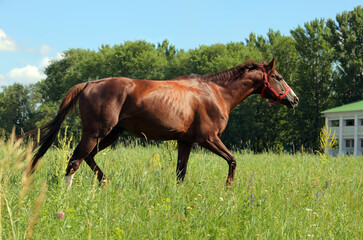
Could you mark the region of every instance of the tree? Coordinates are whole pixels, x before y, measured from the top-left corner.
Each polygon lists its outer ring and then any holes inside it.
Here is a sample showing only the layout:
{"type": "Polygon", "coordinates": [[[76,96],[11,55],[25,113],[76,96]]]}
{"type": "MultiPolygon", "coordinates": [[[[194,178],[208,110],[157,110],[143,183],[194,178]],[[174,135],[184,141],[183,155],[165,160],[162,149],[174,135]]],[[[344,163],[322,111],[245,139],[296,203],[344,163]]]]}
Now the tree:
{"type": "Polygon", "coordinates": [[[334,99],[335,101],[334,105],[340,105],[363,99],[363,21],[363,10],[361,6],[357,6],[353,11],[348,12],[346,11],[341,14],[337,14],[336,18],[336,22],[332,20],[328,20],[327,25],[331,32],[325,36],[334,48],[334,59],[336,64],[335,71],[334,80],[332,87],[335,93],[334,99]]]}
{"type": "Polygon", "coordinates": [[[112,72],[113,76],[123,76],[138,79],[148,79],[155,80],[164,79],[163,71],[166,65],[167,61],[165,55],[162,51],[157,51],[154,45],[145,41],[137,41],[133,42],[127,41],[122,45],[118,45],[114,46],[115,51],[114,56],[110,64],[113,66],[114,71],[112,72]]]}
{"type": "Polygon", "coordinates": [[[300,26],[290,32],[297,43],[295,45],[299,55],[297,85],[300,100],[299,107],[297,111],[297,125],[299,128],[299,140],[298,145],[302,144],[310,149],[315,150],[319,149],[319,132],[324,123],[322,118],[320,112],[331,106],[330,100],[333,93],[331,89],[333,52],[330,43],[324,37],[329,29],[326,27],[325,20],[315,20],[304,24],[304,29],[300,26]]]}
{"type": "Polygon", "coordinates": [[[7,87],[3,87],[3,92],[0,93],[0,125],[7,133],[11,133],[13,127],[16,126],[16,133],[20,134],[22,130],[30,129],[35,127],[33,120],[36,114],[35,109],[35,102],[31,98],[31,90],[32,86],[26,87],[20,84],[16,83],[7,87]]]}

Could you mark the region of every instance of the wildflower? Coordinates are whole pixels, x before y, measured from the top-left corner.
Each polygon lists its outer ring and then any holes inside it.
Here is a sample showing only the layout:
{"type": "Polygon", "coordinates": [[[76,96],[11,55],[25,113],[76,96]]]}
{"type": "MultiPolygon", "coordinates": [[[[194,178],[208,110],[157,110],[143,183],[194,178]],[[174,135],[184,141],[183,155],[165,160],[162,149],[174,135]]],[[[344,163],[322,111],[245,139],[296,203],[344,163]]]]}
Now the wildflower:
{"type": "Polygon", "coordinates": [[[325,184],[325,188],[328,188],[330,186],[331,180],[328,179],[325,184]]]}
{"type": "Polygon", "coordinates": [[[189,195],[187,193],[186,197],[189,198],[189,195]]]}
{"type": "Polygon", "coordinates": [[[313,210],[311,209],[306,209],[306,211],[311,212],[313,210]]]}
{"type": "Polygon", "coordinates": [[[321,192],[317,191],[316,193],[316,197],[315,201],[318,203],[320,203],[320,198],[322,197],[323,193],[324,192],[321,192]]]}
{"type": "Polygon", "coordinates": [[[252,205],[256,204],[255,203],[256,199],[254,195],[255,194],[251,194],[251,197],[252,205]]]}
{"type": "Polygon", "coordinates": [[[59,211],[59,213],[58,211],[56,215],[57,219],[63,219],[65,215],[65,213],[61,211],[59,211]]]}
{"type": "Polygon", "coordinates": [[[92,224],[89,222],[87,222],[86,227],[90,226],[92,224]]]}
{"type": "Polygon", "coordinates": [[[255,173],[253,172],[250,177],[249,181],[252,182],[254,178],[255,173]]]}
{"type": "Polygon", "coordinates": [[[187,210],[192,210],[192,207],[187,207],[187,210]]]}
{"type": "Polygon", "coordinates": [[[116,221],[115,220],[113,217],[112,221],[116,221]]]}

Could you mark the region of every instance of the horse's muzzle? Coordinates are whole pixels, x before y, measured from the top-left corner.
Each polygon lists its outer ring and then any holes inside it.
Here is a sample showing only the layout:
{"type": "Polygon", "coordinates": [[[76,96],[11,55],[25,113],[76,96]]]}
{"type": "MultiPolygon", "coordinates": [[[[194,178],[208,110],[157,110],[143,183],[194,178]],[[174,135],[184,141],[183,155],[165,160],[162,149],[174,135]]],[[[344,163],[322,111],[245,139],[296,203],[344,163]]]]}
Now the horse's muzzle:
{"type": "Polygon", "coordinates": [[[282,99],[281,103],[285,105],[289,108],[296,108],[298,106],[299,98],[296,96],[294,96],[291,98],[287,96],[286,96],[282,99]]]}

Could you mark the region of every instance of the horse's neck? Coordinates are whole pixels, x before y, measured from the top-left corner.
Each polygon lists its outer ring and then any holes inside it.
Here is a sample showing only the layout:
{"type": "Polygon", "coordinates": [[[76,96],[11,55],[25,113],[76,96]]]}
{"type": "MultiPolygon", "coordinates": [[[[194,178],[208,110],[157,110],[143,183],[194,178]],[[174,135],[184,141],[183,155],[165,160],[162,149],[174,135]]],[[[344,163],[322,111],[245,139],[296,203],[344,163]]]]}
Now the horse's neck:
{"type": "Polygon", "coordinates": [[[228,107],[229,105],[229,110],[231,110],[250,95],[254,93],[255,91],[254,85],[252,80],[247,78],[242,78],[244,79],[237,80],[221,86],[221,92],[223,97],[227,103],[228,107]]]}

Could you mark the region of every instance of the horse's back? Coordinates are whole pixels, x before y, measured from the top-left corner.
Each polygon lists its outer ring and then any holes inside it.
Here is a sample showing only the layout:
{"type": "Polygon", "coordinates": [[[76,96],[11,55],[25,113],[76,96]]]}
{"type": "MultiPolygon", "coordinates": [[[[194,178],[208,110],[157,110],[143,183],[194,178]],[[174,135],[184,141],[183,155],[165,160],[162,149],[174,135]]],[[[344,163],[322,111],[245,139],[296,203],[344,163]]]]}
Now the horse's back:
{"type": "MultiPolygon", "coordinates": [[[[90,129],[87,131],[95,131],[100,135],[105,134],[111,130],[116,125],[138,136],[150,139],[178,139],[190,135],[192,138],[196,134],[193,129],[203,121],[213,121],[210,117],[211,109],[217,109],[215,91],[210,85],[195,79],[181,79],[165,81],[137,80],[126,78],[109,78],[91,82],[80,98],[80,110],[83,124],[85,129],[90,129]],[[92,124],[88,123],[90,118],[94,119],[92,124]]],[[[214,115],[218,118],[219,109],[214,115]]]]}

